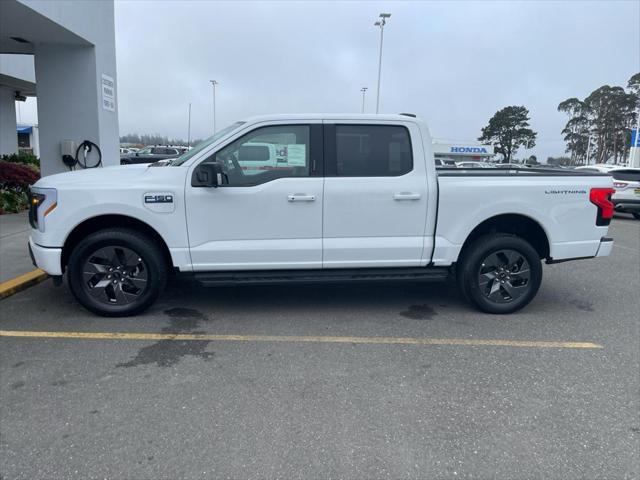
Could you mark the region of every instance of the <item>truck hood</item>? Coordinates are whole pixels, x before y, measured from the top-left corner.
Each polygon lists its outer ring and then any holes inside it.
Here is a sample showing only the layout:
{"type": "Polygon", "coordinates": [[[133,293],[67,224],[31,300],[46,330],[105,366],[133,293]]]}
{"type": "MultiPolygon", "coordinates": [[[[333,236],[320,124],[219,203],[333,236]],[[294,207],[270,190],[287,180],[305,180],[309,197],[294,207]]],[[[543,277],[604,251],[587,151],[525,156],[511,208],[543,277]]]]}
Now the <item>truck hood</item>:
{"type": "Polygon", "coordinates": [[[106,188],[110,187],[119,188],[140,185],[148,182],[152,182],[158,177],[174,177],[178,182],[182,182],[186,171],[185,167],[152,167],[148,164],[135,164],[129,165],[78,170],[47,176],[40,179],[34,186],[46,188],[89,188],[93,187],[106,188]]]}

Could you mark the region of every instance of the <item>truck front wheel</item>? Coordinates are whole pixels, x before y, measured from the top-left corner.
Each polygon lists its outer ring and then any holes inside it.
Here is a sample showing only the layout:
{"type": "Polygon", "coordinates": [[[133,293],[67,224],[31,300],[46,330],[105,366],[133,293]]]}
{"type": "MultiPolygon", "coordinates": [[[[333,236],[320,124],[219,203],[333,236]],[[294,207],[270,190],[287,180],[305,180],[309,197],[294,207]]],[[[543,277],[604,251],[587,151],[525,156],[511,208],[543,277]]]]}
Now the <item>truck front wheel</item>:
{"type": "Polygon", "coordinates": [[[465,248],[458,263],[456,274],[459,286],[465,296],[484,312],[500,314],[511,313],[525,307],[535,296],[542,281],[542,265],[537,251],[525,240],[514,235],[504,234],[488,234],[477,239],[465,248]]]}
{"type": "Polygon", "coordinates": [[[90,311],[99,315],[112,317],[134,315],[143,311],[153,303],[164,288],[167,278],[167,269],[161,250],[152,239],[136,231],[127,229],[108,229],[96,232],[83,239],[73,250],[70,256],[68,267],[68,280],[71,291],[79,302],[90,311]]]}

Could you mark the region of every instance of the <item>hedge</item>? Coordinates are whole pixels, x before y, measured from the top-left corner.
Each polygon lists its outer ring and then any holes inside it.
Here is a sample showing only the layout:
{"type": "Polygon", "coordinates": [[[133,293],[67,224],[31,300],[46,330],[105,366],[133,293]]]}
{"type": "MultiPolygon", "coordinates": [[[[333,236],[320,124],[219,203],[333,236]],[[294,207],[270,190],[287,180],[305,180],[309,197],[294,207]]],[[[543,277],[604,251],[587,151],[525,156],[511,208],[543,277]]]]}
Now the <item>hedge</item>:
{"type": "MultiPolygon", "coordinates": [[[[0,161],[0,214],[9,213],[16,213],[28,207],[28,187],[34,183],[40,178],[40,174],[33,166],[5,161],[0,161]]],[[[6,158],[11,156],[2,156],[6,158]]]]}

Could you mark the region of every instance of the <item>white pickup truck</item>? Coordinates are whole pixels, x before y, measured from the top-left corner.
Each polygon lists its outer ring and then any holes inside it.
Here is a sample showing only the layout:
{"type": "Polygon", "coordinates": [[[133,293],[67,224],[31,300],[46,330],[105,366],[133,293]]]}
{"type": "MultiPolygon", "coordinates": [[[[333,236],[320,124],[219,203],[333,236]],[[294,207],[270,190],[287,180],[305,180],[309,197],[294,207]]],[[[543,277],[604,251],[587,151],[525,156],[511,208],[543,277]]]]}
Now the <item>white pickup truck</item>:
{"type": "Polygon", "coordinates": [[[455,277],[464,296],[485,312],[510,313],[530,303],[542,281],[542,258],[549,263],[610,255],[613,243],[606,233],[613,214],[611,177],[600,173],[527,169],[436,169],[427,125],[410,115],[314,115],[261,116],[235,123],[178,158],[149,165],[134,165],[76,171],[42,178],[31,188],[29,247],[35,264],[60,282],[65,271],[71,291],[84,307],[103,316],[135,315],[150,306],[161,294],[169,273],[188,274],[207,285],[334,281],[399,280],[440,280],[455,277]],[[240,152],[270,144],[288,157],[277,168],[252,170],[251,157],[246,165],[240,152]]]}

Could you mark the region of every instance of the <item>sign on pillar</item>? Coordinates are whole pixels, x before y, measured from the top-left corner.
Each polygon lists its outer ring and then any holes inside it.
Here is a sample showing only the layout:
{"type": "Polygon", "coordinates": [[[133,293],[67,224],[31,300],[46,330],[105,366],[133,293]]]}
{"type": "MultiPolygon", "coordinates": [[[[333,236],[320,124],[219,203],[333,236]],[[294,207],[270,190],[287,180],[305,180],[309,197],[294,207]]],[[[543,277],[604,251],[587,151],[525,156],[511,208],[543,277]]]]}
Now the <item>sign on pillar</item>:
{"type": "Polygon", "coordinates": [[[105,74],[102,74],[102,105],[103,109],[110,111],[115,111],[116,104],[115,101],[115,83],[114,78],[105,74]]]}

